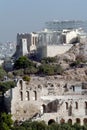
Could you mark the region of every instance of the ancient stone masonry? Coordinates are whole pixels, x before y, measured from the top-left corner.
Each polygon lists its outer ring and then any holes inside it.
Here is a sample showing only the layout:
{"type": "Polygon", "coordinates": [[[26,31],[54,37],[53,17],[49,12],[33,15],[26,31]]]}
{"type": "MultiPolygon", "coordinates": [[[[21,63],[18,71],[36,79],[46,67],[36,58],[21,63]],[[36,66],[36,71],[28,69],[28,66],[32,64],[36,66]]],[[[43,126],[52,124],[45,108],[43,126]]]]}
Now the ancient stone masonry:
{"type": "Polygon", "coordinates": [[[81,83],[83,82],[67,81],[68,80],[64,81],[61,77],[62,76],[45,76],[47,77],[32,76],[30,82],[26,82],[21,79],[18,80],[17,83],[16,87],[11,89],[5,93],[5,101],[7,105],[8,111],[9,112],[12,114],[12,118],[15,120],[22,120],[22,121],[26,120],[30,118],[33,120],[45,120],[46,123],[50,124],[50,122],[54,121],[59,123],[64,122],[74,123],[76,122],[82,124],[87,124],[87,82],[81,83]]]}

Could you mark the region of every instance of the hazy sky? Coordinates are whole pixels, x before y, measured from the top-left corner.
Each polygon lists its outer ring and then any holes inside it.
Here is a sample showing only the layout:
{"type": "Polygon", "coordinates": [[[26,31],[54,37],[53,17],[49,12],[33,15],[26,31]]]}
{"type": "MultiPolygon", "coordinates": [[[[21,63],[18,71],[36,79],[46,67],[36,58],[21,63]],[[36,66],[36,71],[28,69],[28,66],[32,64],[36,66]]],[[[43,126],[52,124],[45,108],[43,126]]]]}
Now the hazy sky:
{"type": "Polygon", "coordinates": [[[0,41],[4,42],[7,41],[16,41],[16,36],[17,32],[25,32],[38,31],[44,27],[44,23],[47,21],[54,20],[87,20],[87,0],[0,0],[0,41]]]}

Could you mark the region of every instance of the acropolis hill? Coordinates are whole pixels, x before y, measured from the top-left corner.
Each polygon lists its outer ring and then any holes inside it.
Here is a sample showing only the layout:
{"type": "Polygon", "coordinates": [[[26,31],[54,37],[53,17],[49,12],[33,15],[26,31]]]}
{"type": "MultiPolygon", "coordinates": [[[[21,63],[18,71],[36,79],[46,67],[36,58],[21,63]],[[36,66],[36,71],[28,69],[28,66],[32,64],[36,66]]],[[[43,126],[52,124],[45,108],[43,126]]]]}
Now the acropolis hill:
{"type": "Polygon", "coordinates": [[[60,74],[49,76],[44,75],[44,76],[39,75],[35,76],[36,75],[31,75],[30,78],[31,78],[29,82],[23,81],[22,77],[18,78],[16,86],[5,93],[5,100],[7,107],[8,113],[9,111],[12,115],[14,121],[15,120],[22,121],[30,119],[35,120],[43,120],[47,123],[51,122],[49,121],[54,121],[59,123],[64,122],[69,122],[73,123],[78,122],[81,124],[87,123],[87,66],[86,62],[87,58],[87,55],[85,50],[87,45],[86,42],[86,38],[85,41],[82,41],[79,43],[74,44],[71,49],[66,52],[66,53],[56,56],[56,62],[51,64],[60,64],[62,67],[64,71],[60,74]]]}
{"type": "MultiPolygon", "coordinates": [[[[8,90],[4,95],[5,99],[5,103],[8,113],[11,113],[12,115],[13,120],[21,121],[30,120],[28,119],[35,120],[43,120],[47,123],[50,124],[50,122],[59,122],[57,123],[69,122],[73,124],[76,123],[76,122],[82,124],[80,125],[87,124],[87,35],[80,27],[79,29],[75,28],[76,29],[65,28],[62,25],[62,30],[52,30],[48,28],[36,33],[35,32],[31,33],[27,33],[17,34],[17,44],[16,51],[14,55],[15,59],[15,62],[12,67],[14,67],[10,73],[12,73],[15,77],[16,85],[15,87],[8,90]],[[29,76],[30,80],[28,81],[24,80],[26,75],[29,76]],[[26,63],[25,65],[25,61],[27,61],[26,63]],[[32,61],[29,60],[32,59],[32,61]]],[[[74,23],[70,21],[71,25],[74,23]]],[[[8,63],[7,61],[6,66],[7,68],[8,63]]],[[[62,23],[64,25],[65,25],[63,21],[62,23]]]]}

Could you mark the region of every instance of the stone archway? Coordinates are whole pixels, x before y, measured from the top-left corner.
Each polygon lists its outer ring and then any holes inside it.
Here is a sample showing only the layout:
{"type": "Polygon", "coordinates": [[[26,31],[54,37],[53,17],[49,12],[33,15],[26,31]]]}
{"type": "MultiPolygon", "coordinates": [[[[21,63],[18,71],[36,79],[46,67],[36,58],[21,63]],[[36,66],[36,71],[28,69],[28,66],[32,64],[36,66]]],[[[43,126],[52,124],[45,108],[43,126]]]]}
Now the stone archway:
{"type": "Polygon", "coordinates": [[[61,124],[66,122],[65,121],[63,118],[62,118],[60,121],[61,124]]]}
{"type": "Polygon", "coordinates": [[[76,118],[76,123],[79,124],[81,123],[80,118],[76,118]]]}
{"type": "Polygon", "coordinates": [[[50,119],[48,122],[48,125],[52,125],[50,124],[55,123],[55,120],[54,119],[50,119]]]}
{"type": "Polygon", "coordinates": [[[84,118],[83,123],[85,125],[87,125],[87,118],[84,118]]]}
{"type": "Polygon", "coordinates": [[[72,119],[68,119],[68,124],[72,124],[72,119]]]}

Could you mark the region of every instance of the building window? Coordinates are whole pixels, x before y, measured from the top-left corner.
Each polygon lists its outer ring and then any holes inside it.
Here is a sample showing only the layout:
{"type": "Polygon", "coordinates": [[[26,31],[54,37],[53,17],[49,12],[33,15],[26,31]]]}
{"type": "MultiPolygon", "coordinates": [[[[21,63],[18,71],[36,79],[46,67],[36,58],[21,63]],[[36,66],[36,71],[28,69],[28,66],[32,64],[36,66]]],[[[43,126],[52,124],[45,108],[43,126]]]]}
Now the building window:
{"type": "Polygon", "coordinates": [[[46,113],[46,105],[43,104],[41,107],[41,114],[46,113]]]}
{"type": "Polygon", "coordinates": [[[75,92],[75,86],[72,85],[73,92],[75,92]]]}
{"type": "Polygon", "coordinates": [[[26,91],[26,100],[30,101],[28,100],[30,100],[29,93],[30,92],[26,91]]]}
{"type": "Polygon", "coordinates": [[[68,103],[66,101],[66,111],[68,108],[68,103]]]}
{"type": "Polygon", "coordinates": [[[72,119],[69,119],[68,121],[69,122],[67,123],[72,125],[72,119]]]}
{"type": "Polygon", "coordinates": [[[85,109],[87,109],[87,102],[85,102],[85,109]]]}
{"type": "Polygon", "coordinates": [[[78,104],[79,103],[75,102],[75,108],[78,109],[78,104]]]}
{"type": "Polygon", "coordinates": [[[84,118],[83,123],[85,125],[87,125],[87,118],[84,118]]]}
{"type": "Polygon", "coordinates": [[[65,119],[64,121],[63,117],[60,121],[61,124],[65,123],[65,119]]]}
{"type": "Polygon", "coordinates": [[[81,122],[79,118],[76,118],[76,123],[79,124],[81,123],[79,122],[81,122]]]}
{"type": "Polygon", "coordinates": [[[85,115],[87,115],[87,102],[85,102],[85,115]]]}
{"type": "Polygon", "coordinates": [[[72,106],[70,105],[68,113],[69,116],[72,116],[72,106]]]}
{"type": "Polygon", "coordinates": [[[50,124],[55,123],[55,120],[54,119],[50,119],[48,122],[48,125],[52,125],[50,124]]]}
{"type": "Polygon", "coordinates": [[[20,92],[20,96],[22,102],[23,100],[23,92],[20,92]]]}
{"type": "Polygon", "coordinates": [[[38,92],[34,91],[34,99],[37,100],[37,93],[38,92]]]}
{"type": "Polygon", "coordinates": [[[33,36],[33,46],[35,42],[35,38],[33,36]]]}
{"type": "Polygon", "coordinates": [[[20,82],[20,89],[23,90],[23,83],[21,79],[20,82]]]}

